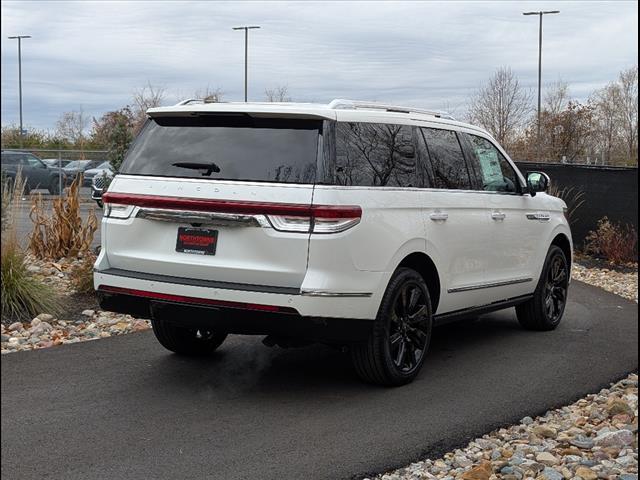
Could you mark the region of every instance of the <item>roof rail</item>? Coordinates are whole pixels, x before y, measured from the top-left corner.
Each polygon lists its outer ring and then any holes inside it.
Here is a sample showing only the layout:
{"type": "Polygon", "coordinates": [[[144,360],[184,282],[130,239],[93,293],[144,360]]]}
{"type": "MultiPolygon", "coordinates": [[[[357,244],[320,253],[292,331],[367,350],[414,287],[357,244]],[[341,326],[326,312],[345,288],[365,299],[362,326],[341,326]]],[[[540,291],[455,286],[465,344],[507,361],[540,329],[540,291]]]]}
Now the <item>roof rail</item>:
{"type": "Polygon", "coordinates": [[[198,102],[203,103],[203,100],[199,99],[191,98],[178,102],[175,106],[179,106],[186,105],[190,103],[193,103],[198,102]]]}
{"type": "Polygon", "coordinates": [[[391,112],[408,113],[415,113],[424,114],[447,119],[454,120],[454,117],[447,113],[441,111],[417,108],[393,105],[362,101],[357,101],[345,99],[335,99],[329,103],[328,108],[333,109],[357,109],[380,110],[391,112]]]}

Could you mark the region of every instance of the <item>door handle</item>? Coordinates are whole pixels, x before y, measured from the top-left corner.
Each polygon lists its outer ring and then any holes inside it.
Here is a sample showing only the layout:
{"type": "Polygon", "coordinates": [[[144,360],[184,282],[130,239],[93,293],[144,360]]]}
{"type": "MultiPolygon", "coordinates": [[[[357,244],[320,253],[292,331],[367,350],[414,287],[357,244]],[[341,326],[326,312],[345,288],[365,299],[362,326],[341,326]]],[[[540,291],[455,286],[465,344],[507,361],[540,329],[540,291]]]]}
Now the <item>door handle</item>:
{"type": "Polygon", "coordinates": [[[448,213],[444,212],[436,211],[430,214],[430,219],[434,221],[446,221],[448,218],[448,213]]]}
{"type": "Polygon", "coordinates": [[[502,212],[498,211],[495,211],[491,213],[491,215],[492,219],[497,221],[498,220],[504,220],[506,216],[506,214],[502,212]]]}

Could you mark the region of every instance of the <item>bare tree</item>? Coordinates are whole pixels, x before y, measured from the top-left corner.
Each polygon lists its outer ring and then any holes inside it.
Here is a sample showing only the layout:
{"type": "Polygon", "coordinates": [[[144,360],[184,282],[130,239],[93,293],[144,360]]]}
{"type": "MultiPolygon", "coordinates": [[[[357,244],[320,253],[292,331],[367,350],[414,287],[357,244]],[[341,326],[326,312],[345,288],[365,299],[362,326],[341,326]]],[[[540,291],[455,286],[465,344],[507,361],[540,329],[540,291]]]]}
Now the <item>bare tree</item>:
{"type": "Polygon", "coordinates": [[[624,71],[620,72],[618,79],[619,97],[619,107],[618,111],[620,122],[622,136],[627,148],[627,158],[628,162],[637,164],[638,156],[638,66],[636,66],[624,71]]]}
{"type": "Polygon", "coordinates": [[[565,109],[570,99],[569,92],[568,83],[560,79],[547,87],[545,94],[544,104],[543,108],[551,114],[556,115],[565,109]]]}
{"type": "Polygon", "coordinates": [[[209,103],[215,103],[222,102],[223,96],[223,92],[219,87],[213,88],[208,85],[205,88],[196,90],[195,95],[194,93],[195,98],[201,99],[209,103]]]}
{"type": "Polygon", "coordinates": [[[593,107],[594,111],[594,124],[593,141],[596,150],[600,152],[605,163],[612,164],[616,148],[620,141],[620,135],[618,121],[619,88],[615,83],[611,83],[606,86],[594,92],[590,98],[590,103],[593,107]]]}
{"type": "Polygon", "coordinates": [[[134,91],[132,96],[133,112],[135,119],[135,129],[137,132],[146,119],[146,112],[148,109],[160,106],[166,95],[166,88],[159,86],[154,86],[148,81],[147,85],[134,91]]]}
{"type": "Polygon", "coordinates": [[[494,74],[488,82],[480,87],[472,99],[469,111],[470,120],[488,130],[502,145],[509,146],[526,120],[531,110],[531,93],[520,86],[517,78],[509,67],[501,67],[494,74]]]}
{"type": "Polygon", "coordinates": [[[56,133],[61,137],[82,148],[85,138],[85,130],[88,126],[90,121],[90,117],[84,114],[82,107],[77,111],[64,112],[56,124],[56,133]]]}
{"type": "Polygon", "coordinates": [[[265,89],[265,97],[267,102],[291,102],[291,98],[289,95],[288,86],[284,85],[276,86],[277,87],[265,89]]]}

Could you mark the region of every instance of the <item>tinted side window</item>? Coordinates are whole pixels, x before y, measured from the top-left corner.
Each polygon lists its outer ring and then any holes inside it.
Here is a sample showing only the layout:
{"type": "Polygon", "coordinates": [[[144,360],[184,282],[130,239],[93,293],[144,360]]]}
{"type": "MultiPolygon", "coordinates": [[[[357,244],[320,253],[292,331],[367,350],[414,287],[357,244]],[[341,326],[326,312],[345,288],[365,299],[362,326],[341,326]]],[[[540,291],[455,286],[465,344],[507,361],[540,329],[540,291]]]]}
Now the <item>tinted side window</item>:
{"type": "Polygon", "coordinates": [[[427,147],[432,169],[432,183],[434,188],[451,189],[471,189],[471,179],[461,147],[455,132],[448,130],[425,128],[421,128],[427,147]]]}
{"type": "Polygon", "coordinates": [[[334,170],[334,183],[340,185],[367,186],[386,186],[407,187],[416,186],[416,155],[413,140],[412,127],[404,125],[338,122],[336,126],[336,158],[334,170]]]}
{"type": "Polygon", "coordinates": [[[473,155],[472,159],[479,174],[482,185],[482,189],[486,191],[509,192],[518,192],[519,181],[515,171],[506,159],[494,145],[486,139],[475,135],[467,134],[473,155]]]}
{"type": "Polygon", "coordinates": [[[3,153],[1,159],[2,164],[5,165],[18,165],[22,162],[20,162],[21,156],[18,154],[7,153],[3,153]]]}

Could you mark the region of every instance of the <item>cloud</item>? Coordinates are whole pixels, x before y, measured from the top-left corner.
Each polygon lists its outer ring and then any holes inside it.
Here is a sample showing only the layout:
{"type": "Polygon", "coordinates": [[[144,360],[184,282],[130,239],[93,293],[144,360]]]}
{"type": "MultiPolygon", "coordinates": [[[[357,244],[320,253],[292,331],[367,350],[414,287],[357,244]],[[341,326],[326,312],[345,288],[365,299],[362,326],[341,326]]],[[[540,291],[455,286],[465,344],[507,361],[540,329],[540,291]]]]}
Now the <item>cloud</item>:
{"type": "MultiPolygon", "coordinates": [[[[336,97],[379,100],[426,107],[462,109],[472,92],[500,66],[509,65],[527,88],[537,86],[537,17],[523,17],[521,11],[559,8],[562,13],[544,18],[543,81],[551,82],[561,78],[570,83],[572,95],[583,101],[591,91],[614,79],[619,71],[637,63],[637,3],[553,2],[232,2],[3,2],[2,29],[7,35],[30,34],[34,38],[23,41],[23,81],[25,125],[51,129],[62,112],[79,109],[96,116],[129,103],[133,91],[149,82],[167,89],[169,103],[206,86],[221,88],[227,101],[243,99],[244,36],[230,27],[256,23],[263,28],[249,32],[250,99],[263,100],[265,88],[286,84],[294,100],[326,102],[336,97]]],[[[2,55],[2,124],[17,123],[17,43],[4,37],[0,43],[2,55]]]]}

